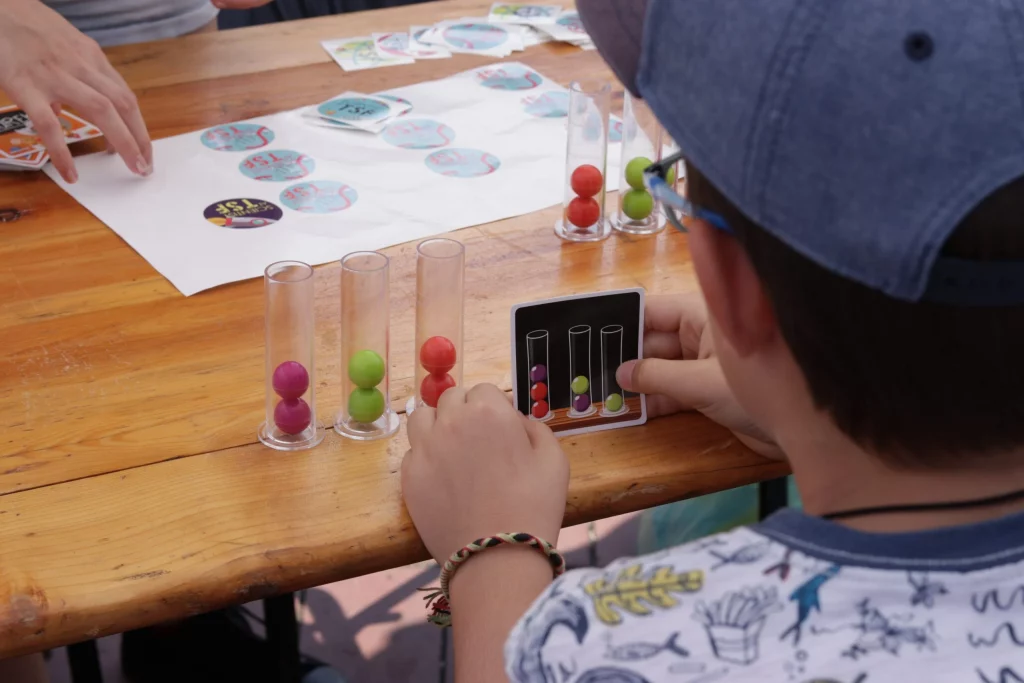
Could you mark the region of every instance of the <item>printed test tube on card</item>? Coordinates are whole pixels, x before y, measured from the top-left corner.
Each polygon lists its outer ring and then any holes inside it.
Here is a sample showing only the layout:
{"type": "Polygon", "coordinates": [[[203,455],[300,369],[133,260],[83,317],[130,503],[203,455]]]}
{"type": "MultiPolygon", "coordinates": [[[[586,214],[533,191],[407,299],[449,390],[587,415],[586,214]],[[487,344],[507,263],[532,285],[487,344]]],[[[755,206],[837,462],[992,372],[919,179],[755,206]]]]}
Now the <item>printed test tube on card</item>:
{"type": "Polygon", "coordinates": [[[298,450],[315,446],[324,439],[324,429],[317,420],[314,391],[315,383],[314,279],[312,266],[298,261],[284,261],[269,265],[265,271],[265,347],[266,379],[265,421],[258,431],[259,440],[267,446],[279,450],[298,450]]]}
{"type": "Polygon", "coordinates": [[[377,252],[355,252],[344,257],[341,262],[340,286],[341,298],[341,340],[342,404],[334,425],[337,434],[358,440],[370,440],[390,436],[399,429],[399,418],[390,407],[389,375],[389,258],[377,252]]]}
{"type": "Polygon", "coordinates": [[[545,330],[538,330],[527,333],[526,342],[527,360],[530,398],[529,402],[531,419],[543,421],[550,420],[553,416],[550,406],[551,397],[549,389],[550,385],[549,362],[549,333],[545,330]]]}
{"type": "Polygon", "coordinates": [[[605,197],[610,95],[611,87],[607,82],[573,82],[569,89],[569,107],[565,183],[562,216],[555,225],[556,235],[569,241],[596,241],[608,237],[611,227],[605,216],[605,197]]]}
{"type": "Polygon", "coordinates": [[[620,325],[609,325],[600,329],[601,345],[602,404],[601,415],[606,416],[620,415],[628,412],[623,391],[616,380],[616,371],[622,363],[624,328],[620,325]]]}
{"type": "MultiPolygon", "coordinates": [[[[665,216],[644,184],[643,171],[652,164],[664,158],[673,144],[645,102],[632,97],[626,90],[623,107],[623,124],[622,159],[619,183],[618,211],[613,221],[615,229],[632,234],[653,234],[662,230],[666,223],[665,216]]],[[[670,185],[678,178],[669,176],[670,185]]]]}
{"type": "Polygon", "coordinates": [[[451,387],[463,385],[463,328],[465,253],[463,245],[455,240],[443,238],[433,238],[420,243],[417,248],[416,339],[416,393],[407,403],[407,413],[411,413],[420,405],[435,407],[440,396],[451,387]]]}
{"type": "Polygon", "coordinates": [[[587,325],[578,325],[569,329],[568,334],[570,366],[569,379],[570,397],[570,407],[568,413],[569,418],[579,418],[593,414],[596,410],[593,401],[593,378],[591,360],[591,327],[587,325]]]}

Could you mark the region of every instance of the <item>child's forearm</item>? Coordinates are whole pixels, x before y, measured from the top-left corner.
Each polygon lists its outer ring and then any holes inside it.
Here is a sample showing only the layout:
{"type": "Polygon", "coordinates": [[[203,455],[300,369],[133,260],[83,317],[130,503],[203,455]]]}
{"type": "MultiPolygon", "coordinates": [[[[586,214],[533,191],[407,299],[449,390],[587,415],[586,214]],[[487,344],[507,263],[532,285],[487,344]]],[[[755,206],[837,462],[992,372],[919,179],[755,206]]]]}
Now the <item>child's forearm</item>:
{"type": "Polygon", "coordinates": [[[505,642],[513,627],[540,593],[548,586],[552,579],[551,566],[543,556],[529,548],[504,546],[487,550],[468,561],[455,573],[450,587],[456,683],[500,683],[506,681],[503,652],[505,642]]]}

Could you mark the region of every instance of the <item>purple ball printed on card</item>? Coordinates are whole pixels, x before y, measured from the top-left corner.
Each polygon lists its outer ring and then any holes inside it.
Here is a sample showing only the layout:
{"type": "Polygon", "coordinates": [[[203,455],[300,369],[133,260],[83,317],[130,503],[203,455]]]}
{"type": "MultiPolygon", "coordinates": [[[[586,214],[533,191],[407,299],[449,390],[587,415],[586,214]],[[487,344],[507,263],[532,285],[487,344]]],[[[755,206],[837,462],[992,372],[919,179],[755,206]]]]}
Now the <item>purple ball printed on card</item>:
{"type": "Polygon", "coordinates": [[[530,370],[530,380],[535,383],[545,381],[547,377],[546,365],[539,364],[534,366],[530,370]]]}
{"type": "Polygon", "coordinates": [[[573,409],[578,413],[584,413],[591,407],[591,400],[587,394],[581,394],[575,396],[572,401],[573,409]]]}

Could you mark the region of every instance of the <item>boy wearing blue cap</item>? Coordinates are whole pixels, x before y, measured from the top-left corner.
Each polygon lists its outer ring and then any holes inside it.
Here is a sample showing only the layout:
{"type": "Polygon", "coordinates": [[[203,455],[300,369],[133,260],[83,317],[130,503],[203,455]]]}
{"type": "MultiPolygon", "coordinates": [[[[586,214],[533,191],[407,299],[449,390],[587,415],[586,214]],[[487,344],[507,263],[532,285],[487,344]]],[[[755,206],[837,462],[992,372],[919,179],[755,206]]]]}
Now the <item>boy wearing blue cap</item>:
{"type": "Polygon", "coordinates": [[[409,420],[410,451],[403,466],[404,496],[421,538],[440,563],[454,631],[457,681],[521,683],[792,682],[879,683],[926,681],[1024,683],[1024,0],[771,0],[578,0],[579,11],[598,48],[627,88],[644,98],[678,144],[688,173],[685,199],[663,182],[670,160],[649,169],[647,181],[677,227],[689,227],[691,252],[704,297],[650,300],[644,359],[619,369],[622,387],[648,394],[652,415],[693,408],[724,424],[755,451],[790,461],[806,511],[785,510],[759,524],[611,566],[563,574],[553,547],[564,510],[569,465],[549,429],[523,419],[494,386],[448,391],[436,410],[420,409],[409,420]]]}

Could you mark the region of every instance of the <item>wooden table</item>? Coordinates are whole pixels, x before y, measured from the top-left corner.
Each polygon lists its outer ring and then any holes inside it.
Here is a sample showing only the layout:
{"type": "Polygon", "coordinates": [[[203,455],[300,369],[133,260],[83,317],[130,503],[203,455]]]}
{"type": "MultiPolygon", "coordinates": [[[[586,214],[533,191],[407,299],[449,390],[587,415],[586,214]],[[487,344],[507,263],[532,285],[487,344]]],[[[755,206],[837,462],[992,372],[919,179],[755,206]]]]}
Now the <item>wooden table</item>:
{"type": "MultiPolygon", "coordinates": [[[[320,448],[286,455],[263,448],[255,438],[263,407],[263,288],[257,279],[184,298],[117,236],[40,173],[0,176],[0,204],[30,211],[19,221],[0,225],[0,643],[0,659],[418,561],[427,556],[402,503],[398,471],[407,443],[404,431],[390,440],[361,445],[330,434],[320,448]]],[[[346,74],[330,60],[317,41],[485,14],[491,0],[451,0],[403,8],[239,30],[109,50],[111,58],[135,89],[154,138],[310,104],[347,89],[368,92],[443,77],[492,60],[470,56],[346,74]]],[[[517,301],[642,284],[650,292],[683,292],[696,287],[685,238],[669,230],[656,238],[612,238],[600,244],[563,245],[552,233],[557,208],[524,217],[462,230],[453,236],[466,243],[466,381],[489,381],[510,390],[509,307],[517,301]]],[[[573,524],[779,476],[785,468],[752,455],[725,431],[697,414],[685,414],[631,429],[565,439],[573,473],[565,522],[573,524]]],[[[394,405],[400,411],[413,388],[414,246],[387,249],[392,259],[392,386],[394,405]]],[[[332,264],[317,269],[318,404],[328,412],[340,402],[338,267],[332,264]]],[[[544,45],[517,57],[561,83],[583,75],[612,77],[596,54],[564,45],[544,45]]]]}

